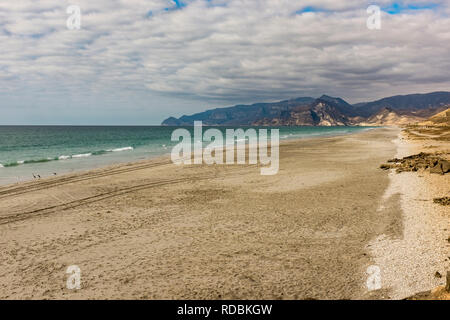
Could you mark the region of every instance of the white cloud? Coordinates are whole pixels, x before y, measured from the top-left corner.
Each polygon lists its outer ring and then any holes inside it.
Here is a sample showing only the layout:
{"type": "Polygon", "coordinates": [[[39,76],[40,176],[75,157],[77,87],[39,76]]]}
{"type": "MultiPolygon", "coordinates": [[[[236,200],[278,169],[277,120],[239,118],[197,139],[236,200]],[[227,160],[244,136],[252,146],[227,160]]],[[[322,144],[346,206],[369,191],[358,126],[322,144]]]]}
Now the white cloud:
{"type": "MultiPolygon", "coordinates": [[[[132,96],[137,105],[144,107],[147,102],[158,120],[173,111],[160,103],[184,103],[160,97],[166,96],[195,99],[203,109],[208,103],[219,104],[280,99],[288,97],[328,93],[352,100],[370,99],[397,93],[450,89],[450,78],[446,72],[450,67],[450,23],[448,1],[436,1],[437,6],[432,10],[405,10],[398,15],[382,14],[382,30],[367,30],[366,25],[366,7],[373,2],[353,0],[294,1],[290,0],[200,0],[184,1],[185,7],[177,9],[173,0],[112,0],[42,1],[22,0],[0,3],[0,98],[12,103],[0,104],[0,110],[11,109],[21,96],[32,98],[45,96],[45,107],[36,99],[35,107],[53,113],[51,106],[60,103],[65,96],[84,103],[80,93],[101,105],[105,108],[114,108],[129,101],[125,97],[132,96]],[[82,12],[81,30],[67,30],[66,25],[66,8],[72,4],[80,5],[82,12]],[[123,99],[110,99],[123,93],[123,99]],[[298,13],[305,8],[312,12],[298,13]]],[[[405,8],[409,5],[423,6],[424,1],[402,1],[405,8]]],[[[379,0],[378,5],[389,8],[393,1],[379,0]]],[[[190,110],[176,110],[188,114],[190,110]]]]}

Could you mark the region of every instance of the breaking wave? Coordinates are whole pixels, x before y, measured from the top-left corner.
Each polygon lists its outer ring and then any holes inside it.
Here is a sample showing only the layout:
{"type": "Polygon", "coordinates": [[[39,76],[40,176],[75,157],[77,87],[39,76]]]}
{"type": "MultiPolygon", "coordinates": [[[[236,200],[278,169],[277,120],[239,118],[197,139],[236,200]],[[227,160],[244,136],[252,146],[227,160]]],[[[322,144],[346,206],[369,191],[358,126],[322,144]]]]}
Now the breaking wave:
{"type": "Polygon", "coordinates": [[[127,151],[135,149],[132,147],[125,147],[123,148],[119,148],[107,150],[105,151],[109,152],[116,152],[127,151]]]}
{"type": "Polygon", "coordinates": [[[91,157],[89,156],[96,156],[101,155],[112,152],[116,152],[129,151],[134,150],[134,148],[130,146],[130,147],[117,148],[115,149],[101,150],[90,152],[71,155],[62,155],[55,157],[51,158],[47,158],[27,160],[20,160],[8,163],[0,164],[0,168],[9,167],[13,167],[25,164],[42,163],[53,161],[73,159],[91,157]]]}

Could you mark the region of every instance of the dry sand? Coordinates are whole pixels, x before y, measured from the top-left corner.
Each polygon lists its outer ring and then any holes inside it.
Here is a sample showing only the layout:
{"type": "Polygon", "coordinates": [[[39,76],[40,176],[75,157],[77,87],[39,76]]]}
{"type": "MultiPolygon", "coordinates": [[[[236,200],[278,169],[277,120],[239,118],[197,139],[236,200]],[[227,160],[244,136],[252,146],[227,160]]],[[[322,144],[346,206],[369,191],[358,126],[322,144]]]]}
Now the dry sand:
{"type": "MultiPolygon", "coordinates": [[[[397,267],[401,258],[409,271],[421,268],[424,252],[386,242],[375,249],[370,245],[381,243],[380,239],[403,239],[405,227],[411,224],[403,211],[405,201],[401,194],[386,192],[393,182],[388,173],[379,169],[379,164],[397,154],[397,146],[393,141],[400,129],[378,129],[346,136],[301,140],[283,143],[280,148],[280,172],[274,176],[261,176],[259,167],[251,165],[215,166],[175,166],[167,158],[112,167],[0,188],[0,299],[102,299],[208,299],[352,299],[401,297],[417,287],[423,288],[436,283],[429,281],[428,268],[415,280],[401,272],[393,277],[389,256],[397,267]],[[382,290],[368,291],[366,286],[368,266],[379,264],[385,277],[382,290]],[[81,268],[81,290],[66,289],[66,269],[71,264],[81,268]],[[401,279],[421,282],[416,286],[397,288],[401,279]]],[[[431,230],[443,228],[439,219],[433,216],[431,230]]],[[[413,200],[426,199],[426,205],[432,206],[427,195],[417,194],[413,200]]],[[[433,250],[441,245],[427,242],[433,250]]],[[[431,258],[439,260],[441,255],[435,254],[431,258]]]]}

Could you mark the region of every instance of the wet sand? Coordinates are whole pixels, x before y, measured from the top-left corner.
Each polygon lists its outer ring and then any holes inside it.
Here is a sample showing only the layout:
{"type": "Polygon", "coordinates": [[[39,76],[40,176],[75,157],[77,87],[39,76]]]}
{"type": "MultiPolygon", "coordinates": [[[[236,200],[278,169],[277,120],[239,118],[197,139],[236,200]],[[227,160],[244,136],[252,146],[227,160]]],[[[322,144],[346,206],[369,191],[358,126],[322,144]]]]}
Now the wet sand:
{"type": "MultiPolygon", "coordinates": [[[[167,158],[117,166],[0,188],[0,298],[5,299],[232,299],[346,299],[389,298],[395,293],[387,282],[381,291],[369,291],[366,285],[368,267],[375,264],[380,255],[388,255],[392,252],[374,252],[367,246],[380,236],[402,237],[403,223],[400,195],[394,195],[387,200],[383,197],[390,183],[389,173],[379,169],[380,164],[396,155],[397,147],[394,141],[400,129],[382,128],[351,135],[284,142],[280,147],[280,172],[274,176],[261,176],[257,165],[191,166],[175,166],[167,158]],[[76,264],[81,270],[81,290],[66,289],[66,268],[76,264]]],[[[407,257],[412,263],[420,258],[419,253],[407,257]]]]}

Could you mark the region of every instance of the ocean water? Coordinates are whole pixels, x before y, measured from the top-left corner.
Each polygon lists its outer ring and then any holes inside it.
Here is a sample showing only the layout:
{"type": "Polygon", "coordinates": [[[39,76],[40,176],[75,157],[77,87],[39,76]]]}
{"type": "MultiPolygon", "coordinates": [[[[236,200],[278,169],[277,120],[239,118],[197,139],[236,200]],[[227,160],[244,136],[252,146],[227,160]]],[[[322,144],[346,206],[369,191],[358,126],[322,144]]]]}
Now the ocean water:
{"type": "MultiPolygon", "coordinates": [[[[177,127],[151,126],[0,126],[0,184],[14,183],[33,179],[33,175],[44,177],[71,172],[96,168],[108,165],[152,158],[171,153],[171,147],[179,142],[171,142],[171,134],[177,127]]],[[[277,127],[280,131],[280,140],[312,137],[317,136],[329,136],[347,134],[368,129],[363,127],[277,127]]],[[[193,136],[193,127],[187,128],[193,136]]],[[[220,131],[225,132],[225,127],[219,127],[220,131]]],[[[204,132],[208,127],[203,127],[204,132]]]]}

